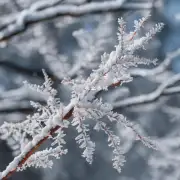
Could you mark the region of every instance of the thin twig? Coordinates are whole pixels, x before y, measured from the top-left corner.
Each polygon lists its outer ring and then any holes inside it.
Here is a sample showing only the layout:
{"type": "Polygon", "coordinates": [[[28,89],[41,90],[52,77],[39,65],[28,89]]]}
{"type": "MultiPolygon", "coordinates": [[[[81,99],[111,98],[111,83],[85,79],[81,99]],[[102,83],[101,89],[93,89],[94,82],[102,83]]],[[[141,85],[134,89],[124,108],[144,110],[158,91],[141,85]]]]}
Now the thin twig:
{"type": "Polygon", "coordinates": [[[150,76],[154,76],[164,72],[166,70],[173,60],[175,58],[180,55],[180,48],[175,51],[171,53],[169,53],[163,62],[158,66],[152,69],[135,68],[131,69],[130,72],[132,76],[140,76],[145,77],[150,76]]]}
{"type": "Polygon", "coordinates": [[[123,100],[118,101],[113,103],[112,105],[114,108],[123,107],[134,105],[145,103],[151,102],[155,100],[161,96],[162,95],[166,95],[175,93],[180,92],[180,86],[168,88],[167,87],[172,85],[179,81],[180,81],[180,74],[177,74],[172,77],[168,79],[161,84],[159,86],[156,90],[148,94],[145,94],[137,96],[127,98],[123,100]]]}

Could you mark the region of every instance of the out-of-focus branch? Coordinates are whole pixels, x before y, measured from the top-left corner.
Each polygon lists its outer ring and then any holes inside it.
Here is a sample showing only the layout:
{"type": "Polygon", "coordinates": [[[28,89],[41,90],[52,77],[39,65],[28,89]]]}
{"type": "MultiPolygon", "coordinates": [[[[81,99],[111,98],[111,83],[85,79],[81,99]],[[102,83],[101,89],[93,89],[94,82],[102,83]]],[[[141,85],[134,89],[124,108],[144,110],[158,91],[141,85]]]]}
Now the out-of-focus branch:
{"type": "Polygon", "coordinates": [[[18,11],[22,11],[22,7],[20,5],[17,1],[18,0],[12,0],[11,2],[15,8],[17,12],[18,11]]]}
{"type": "Polygon", "coordinates": [[[170,86],[174,84],[179,81],[180,81],[180,74],[177,74],[172,77],[168,79],[161,84],[159,86],[156,90],[148,94],[145,94],[137,96],[127,98],[123,100],[122,100],[112,103],[112,105],[114,108],[130,106],[139,104],[151,102],[155,100],[161,96],[162,95],[169,95],[171,94],[180,92],[180,86],[179,86],[168,88],[168,86],[170,86]]]}
{"type": "MultiPolygon", "coordinates": [[[[52,1],[47,0],[45,1],[39,1],[31,5],[31,6],[28,10],[26,9],[27,10],[22,10],[21,12],[16,14],[12,14],[7,17],[5,17],[1,18],[2,22],[5,18],[5,21],[0,25],[0,29],[8,28],[6,27],[12,24],[17,22],[15,21],[19,21],[16,19],[20,18],[21,14],[23,14],[24,11],[29,11],[33,12],[34,11],[38,11],[48,8],[58,5],[61,1],[62,3],[62,0],[50,0],[52,1]]],[[[16,1],[13,1],[13,3],[15,6],[19,6],[18,5],[16,1]]]]}
{"type": "Polygon", "coordinates": [[[76,5],[62,4],[58,5],[57,2],[59,0],[55,0],[50,2],[48,1],[43,1],[35,3],[28,9],[24,10],[20,13],[9,18],[0,25],[0,41],[4,41],[26,30],[29,25],[37,23],[41,21],[42,21],[55,18],[61,16],[69,15],[70,16],[76,16],[74,17],[81,16],[86,14],[95,13],[100,13],[113,11],[117,11],[120,9],[130,9],[134,10],[141,9],[151,9],[153,5],[151,5],[153,4],[148,2],[144,3],[125,3],[124,4],[125,0],[117,0],[113,1],[97,2],[87,3],[80,5],[76,5]]]}
{"type": "Polygon", "coordinates": [[[10,112],[21,111],[32,111],[32,107],[30,105],[29,101],[23,101],[17,102],[19,101],[5,100],[1,100],[0,103],[0,113],[10,112]]]}
{"type": "Polygon", "coordinates": [[[27,114],[22,112],[10,112],[12,113],[6,112],[8,113],[4,112],[6,113],[0,113],[0,117],[1,121],[0,120],[0,125],[2,125],[4,121],[16,123],[16,122],[20,122],[24,120],[26,118],[27,114]]]}

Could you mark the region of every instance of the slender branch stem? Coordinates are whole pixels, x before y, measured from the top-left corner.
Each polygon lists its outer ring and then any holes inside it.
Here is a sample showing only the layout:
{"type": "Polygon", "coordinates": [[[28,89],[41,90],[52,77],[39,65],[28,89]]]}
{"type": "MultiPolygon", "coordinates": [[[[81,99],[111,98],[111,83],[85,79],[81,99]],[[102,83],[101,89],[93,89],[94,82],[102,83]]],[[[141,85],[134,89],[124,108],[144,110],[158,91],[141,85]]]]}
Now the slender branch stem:
{"type": "Polygon", "coordinates": [[[123,107],[134,105],[145,103],[151,102],[155,100],[161,96],[162,95],[166,95],[174,93],[180,92],[180,86],[168,88],[167,87],[172,85],[179,81],[180,81],[180,74],[177,74],[172,77],[168,79],[161,84],[159,86],[156,90],[148,94],[145,94],[137,96],[127,98],[123,100],[118,101],[112,104],[112,105],[114,108],[123,107]]]}
{"type": "MultiPolygon", "coordinates": [[[[42,144],[47,140],[49,136],[54,134],[60,127],[58,125],[53,128],[49,129],[49,134],[47,136],[40,138],[40,140],[36,142],[38,143],[33,143],[33,141],[28,144],[30,148],[25,152],[22,153],[14,159],[12,163],[11,163],[7,166],[6,170],[2,172],[2,180],[7,180],[15,171],[16,173],[17,168],[22,166],[28,159],[40,146],[42,144]],[[13,169],[11,169],[11,166],[13,162],[15,164],[15,168],[13,169]]],[[[74,109],[73,104],[74,103],[70,103],[67,107],[67,109],[69,109],[67,113],[64,115],[63,120],[66,120],[70,118],[72,114],[74,109]]],[[[42,130],[47,131],[48,131],[47,127],[46,127],[42,130]]]]}

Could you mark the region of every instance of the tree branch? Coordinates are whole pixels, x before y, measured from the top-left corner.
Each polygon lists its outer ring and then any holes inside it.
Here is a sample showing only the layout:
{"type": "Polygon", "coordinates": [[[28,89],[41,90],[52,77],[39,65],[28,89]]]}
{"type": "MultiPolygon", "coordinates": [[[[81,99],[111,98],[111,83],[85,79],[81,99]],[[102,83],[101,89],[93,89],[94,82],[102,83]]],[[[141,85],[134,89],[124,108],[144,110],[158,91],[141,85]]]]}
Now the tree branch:
{"type": "MultiPolygon", "coordinates": [[[[21,154],[14,158],[14,159],[6,168],[6,170],[5,170],[0,174],[2,178],[2,180],[6,180],[16,171],[18,167],[21,167],[34,152],[38,149],[40,145],[46,141],[50,135],[54,134],[60,127],[60,126],[56,125],[58,126],[53,127],[49,126],[44,127],[42,130],[43,133],[40,135],[38,135],[27,145],[25,150],[21,154]],[[14,167],[12,170],[12,166],[14,167]]],[[[72,114],[73,110],[74,102],[72,102],[66,107],[65,111],[66,110],[65,114],[63,118],[64,120],[70,118],[72,114]]]]}
{"type": "Polygon", "coordinates": [[[151,9],[153,5],[152,4],[152,3],[145,2],[147,3],[124,3],[125,0],[120,0],[101,2],[97,2],[87,3],[80,5],[69,5],[63,4],[57,5],[57,0],[56,0],[54,4],[47,1],[39,3],[38,2],[33,4],[29,9],[24,10],[20,13],[16,15],[14,15],[9,18],[3,23],[0,26],[0,41],[5,41],[14,36],[21,33],[26,30],[28,26],[36,23],[50,19],[56,18],[56,17],[69,15],[70,16],[76,16],[74,17],[81,16],[87,14],[97,13],[112,12],[117,11],[121,9],[130,9],[134,10],[141,9],[151,9]],[[57,6],[52,6],[55,4],[57,6]]]}
{"type": "Polygon", "coordinates": [[[135,105],[145,103],[151,102],[155,100],[161,96],[162,95],[167,95],[180,92],[180,86],[179,86],[168,88],[167,87],[172,85],[180,81],[180,74],[177,74],[172,77],[166,80],[161,84],[159,86],[156,90],[148,94],[145,94],[137,96],[127,98],[123,100],[122,100],[112,103],[112,105],[114,108],[118,108],[123,107],[135,105]]]}
{"type": "MultiPolygon", "coordinates": [[[[150,64],[149,59],[148,61],[139,59],[137,60],[136,56],[132,56],[132,54],[146,43],[158,32],[162,29],[163,25],[159,23],[151,30],[148,35],[140,39],[140,43],[130,48],[132,52],[126,51],[127,55],[133,59],[127,58],[122,51],[119,44],[116,46],[115,51],[113,51],[107,56],[102,57],[102,64],[100,64],[99,69],[93,71],[91,75],[87,79],[86,81],[82,80],[81,84],[77,84],[73,87],[75,92],[72,97],[70,102],[65,108],[62,104],[62,110],[60,110],[61,115],[57,117],[56,118],[56,114],[53,119],[53,121],[50,115],[48,120],[46,119],[45,127],[42,127],[41,132],[34,136],[33,137],[32,141],[26,144],[21,153],[8,165],[4,171],[0,173],[0,179],[5,180],[18,169],[22,167],[22,166],[28,159],[39,147],[43,142],[47,140],[49,136],[50,136],[60,128],[63,124],[61,120],[68,119],[71,117],[74,109],[78,104],[84,100],[87,101],[92,99],[92,93],[102,90],[106,90],[110,86],[119,86],[123,81],[127,82],[127,81],[131,80],[130,76],[128,72],[126,73],[127,68],[134,66],[138,64],[150,64]],[[123,75],[117,70],[121,70],[125,74],[123,75]],[[128,64],[124,64],[125,61],[128,64]],[[115,67],[116,65],[118,69],[115,67]]],[[[168,81],[159,88],[157,93],[161,94],[161,92],[165,87],[174,83],[179,80],[180,76],[175,75],[170,82],[168,81]]],[[[32,89],[34,87],[38,92],[53,93],[55,92],[49,92],[49,85],[45,85],[41,86],[36,86],[30,85],[32,89]],[[44,86],[48,89],[43,91],[44,86]]],[[[149,147],[152,145],[147,138],[147,141],[143,139],[138,135],[142,142],[149,147]]],[[[43,71],[45,78],[45,84],[51,83],[46,73],[43,71]]],[[[107,2],[103,3],[105,6],[105,10],[109,9],[109,5],[107,8],[107,2]]],[[[80,9],[80,13],[84,11],[84,9],[80,9]]],[[[125,126],[126,124],[130,127],[126,121],[125,119],[125,126]]],[[[117,1],[112,2],[110,1],[111,5],[117,1]]],[[[97,10],[99,8],[98,6],[94,8],[97,10]]],[[[121,25],[122,21],[118,23],[121,25]]],[[[135,129],[132,127],[133,131],[135,129]]],[[[73,10],[77,10],[76,8],[73,10]]],[[[51,14],[51,12],[47,11],[51,14]]]]}
{"type": "MultiPolygon", "coordinates": [[[[6,168],[0,175],[0,178],[2,178],[2,180],[7,180],[18,168],[22,167],[22,166],[28,159],[39,147],[39,146],[47,140],[49,136],[53,135],[60,127],[59,125],[54,126],[51,122],[42,129],[42,133],[35,136],[32,141],[28,143],[21,154],[20,154],[16,157],[14,159],[6,168]]],[[[64,108],[64,115],[62,119],[64,120],[69,119],[72,115],[74,108],[78,103],[78,102],[86,96],[89,92],[90,91],[86,89],[82,92],[81,97],[81,98],[76,99],[76,98],[71,100],[69,104],[64,108]]],[[[100,76],[95,76],[97,77],[94,77],[93,81],[88,84],[90,88],[97,84],[100,78],[100,76]]],[[[114,61],[110,61],[110,67],[111,67],[116,59],[116,57],[115,56],[114,61]]],[[[115,86],[115,84],[109,84],[109,86],[115,86]]],[[[109,83],[108,80],[107,83],[109,83]]],[[[103,72],[103,69],[102,70],[103,72]]]]}

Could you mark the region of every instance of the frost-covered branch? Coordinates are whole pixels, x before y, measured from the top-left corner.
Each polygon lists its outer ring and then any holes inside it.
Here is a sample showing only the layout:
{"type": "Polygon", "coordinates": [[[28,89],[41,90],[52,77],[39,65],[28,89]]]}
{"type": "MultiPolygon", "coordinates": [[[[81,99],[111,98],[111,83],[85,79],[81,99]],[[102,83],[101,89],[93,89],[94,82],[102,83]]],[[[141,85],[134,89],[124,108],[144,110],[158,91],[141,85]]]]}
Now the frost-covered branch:
{"type": "Polygon", "coordinates": [[[171,52],[173,53],[169,53],[163,62],[156,67],[152,69],[135,68],[131,69],[130,72],[132,76],[143,76],[141,77],[155,76],[162,73],[167,70],[168,67],[174,59],[175,58],[178,56],[180,56],[180,49],[176,49],[178,50],[171,52]]]}
{"type": "Polygon", "coordinates": [[[126,162],[125,159],[124,155],[124,151],[121,147],[120,140],[118,136],[114,135],[114,134],[107,126],[104,122],[98,121],[99,131],[99,129],[103,130],[108,137],[108,146],[112,148],[113,148],[113,157],[112,159],[113,163],[113,167],[118,170],[119,174],[121,172],[121,168],[124,164],[126,162]]]}
{"type": "MultiPolygon", "coordinates": [[[[107,90],[111,85],[116,86],[133,80],[129,72],[129,68],[141,64],[146,64],[155,63],[157,60],[151,60],[134,55],[136,51],[140,49],[151,40],[156,33],[161,31],[163,24],[159,23],[153,27],[142,37],[138,39],[132,38],[132,33],[126,33],[126,24],[122,18],[118,20],[119,25],[118,44],[110,54],[104,53],[101,57],[101,62],[98,68],[93,70],[89,77],[87,79],[82,77],[79,81],[65,79],[62,83],[66,84],[71,83],[72,90],[70,103],[66,106],[56,97],[57,91],[52,86],[52,81],[43,70],[45,81],[42,85],[34,85],[26,83],[30,88],[42,94],[47,97],[47,105],[42,105],[35,102],[31,102],[32,106],[38,111],[31,116],[28,116],[24,123],[17,124],[5,123],[0,128],[0,132],[3,137],[9,138],[11,135],[15,137],[17,141],[23,146],[19,155],[15,157],[13,161],[8,165],[4,171],[0,173],[0,178],[4,180],[11,176],[14,172],[29,166],[41,166],[48,161],[51,165],[51,161],[49,162],[47,156],[53,156],[59,158],[57,155],[56,147],[62,147],[64,134],[63,130],[68,127],[70,119],[68,118],[73,117],[72,125],[75,125],[79,134],[76,139],[76,140],[84,150],[82,154],[90,164],[92,161],[92,156],[95,148],[94,144],[90,139],[88,126],[85,125],[85,118],[94,119],[98,121],[101,117],[107,116],[111,122],[117,120],[121,122],[123,126],[131,129],[146,146],[153,148],[154,147],[149,138],[142,138],[143,136],[139,135],[138,131],[121,115],[113,114],[111,106],[102,103],[102,100],[94,99],[94,94],[102,90],[107,90]],[[50,152],[48,149],[44,151],[35,152],[41,144],[45,142],[48,139],[53,139],[55,147],[50,152]],[[18,137],[28,137],[28,136],[32,137],[27,142],[23,141],[21,144],[22,139],[18,137]],[[83,105],[89,103],[94,106],[92,110],[83,105]],[[39,164],[35,164],[34,161],[37,157],[39,164]],[[23,136],[19,136],[22,132],[23,136]]],[[[118,152],[119,141],[113,140],[115,136],[104,126],[102,126],[106,133],[110,138],[111,147],[116,148],[113,152],[115,155],[113,159],[114,162],[113,167],[120,171],[119,165],[122,166],[124,159],[116,155],[122,154],[118,152]]],[[[135,23],[135,32],[138,33],[137,29],[141,28],[143,18],[135,23]]],[[[157,91],[160,92],[165,87],[176,81],[179,77],[175,76],[168,85],[164,85],[157,91]]],[[[67,152],[60,152],[60,154],[64,154],[67,152]]]]}
{"type": "Polygon", "coordinates": [[[0,41],[8,40],[10,38],[26,30],[26,29],[29,25],[34,24],[38,22],[54,18],[59,16],[63,16],[68,15],[77,17],[86,14],[95,13],[99,13],[112,11],[116,11],[120,9],[130,9],[134,10],[141,9],[150,9],[154,6],[151,2],[139,3],[123,3],[126,1],[124,0],[106,1],[102,2],[98,2],[86,3],[78,6],[76,5],[69,5],[63,4],[57,5],[58,0],[50,1],[46,0],[48,1],[43,1],[35,3],[28,9],[24,10],[18,14],[14,15],[7,19],[1,24],[0,29],[1,30],[0,35],[0,41]]]}
{"type": "Polygon", "coordinates": [[[157,89],[152,92],[148,94],[138,95],[140,96],[129,97],[123,100],[117,101],[112,104],[114,108],[120,107],[124,107],[134,105],[145,103],[147,103],[155,100],[161,96],[162,95],[167,95],[180,92],[180,88],[179,86],[173,87],[168,88],[168,86],[174,85],[176,83],[180,81],[180,74],[177,74],[164,81],[163,83],[159,85],[157,89]]]}

